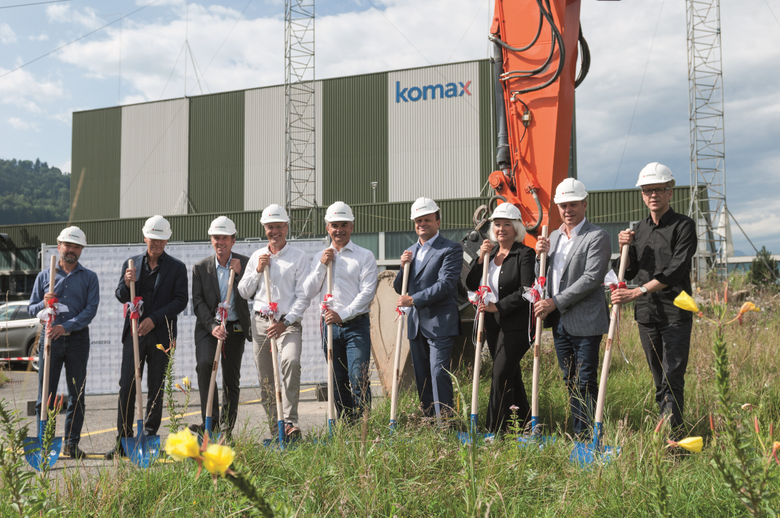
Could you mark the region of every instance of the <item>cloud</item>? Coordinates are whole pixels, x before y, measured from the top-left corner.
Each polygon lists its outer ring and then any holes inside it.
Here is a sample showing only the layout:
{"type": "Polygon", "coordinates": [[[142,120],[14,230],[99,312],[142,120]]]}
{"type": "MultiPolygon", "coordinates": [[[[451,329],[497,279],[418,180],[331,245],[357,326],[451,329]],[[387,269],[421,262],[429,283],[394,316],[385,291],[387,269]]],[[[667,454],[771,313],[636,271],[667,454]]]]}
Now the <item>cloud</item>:
{"type": "Polygon", "coordinates": [[[71,160],[68,160],[62,165],[58,167],[63,173],[68,174],[71,172],[71,160]]]}
{"type": "Polygon", "coordinates": [[[16,35],[9,25],[5,23],[0,23],[0,42],[6,44],[13,43],[17,41],[16,35]]]}
{"type": "Polygon", "coordinates": [[[14,129],[21,130],[38,130],[38,124],[29,122],[14,117],[8,118],[8,122],[14,129]]]}
{"type": "Polygon", "coordinates": [[[27,37],[32,41],[45,41],[49,40],[49,35],[47,34],[42,34],[38,35],[31,35],[27,37]]]}
{"type": "MultiPolygon", "coordinates": [[[[44,79],[38,79],[25,69],[20,69],[0,79],[0,98],[4,104],[12,105],[32,113],[41,113],[40,103],[50,103],[63,96],[63,88],[61,82],[44,79]]],[[[8,70],[0,68],[0,77],[8,70]]]]}
{"type": "Polygon", "coordinates": [[[47,5],[46,12],[47,16],[50,22],[66,23],[71,24],[77,24],[89,29],[94,29],[105,24],[105,21],[100,19],[94,8],[86,7],[81,11],[76,9],[72,9],[70,5],[64,4],[47,5]]]}

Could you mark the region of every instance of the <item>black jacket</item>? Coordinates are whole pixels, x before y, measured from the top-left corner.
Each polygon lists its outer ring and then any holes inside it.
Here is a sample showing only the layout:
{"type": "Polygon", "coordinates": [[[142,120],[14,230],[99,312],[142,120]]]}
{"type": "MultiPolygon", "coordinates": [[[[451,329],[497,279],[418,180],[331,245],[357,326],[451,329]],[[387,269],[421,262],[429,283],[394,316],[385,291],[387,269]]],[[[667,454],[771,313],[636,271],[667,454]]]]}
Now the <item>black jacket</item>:
{"type": "MultiPolygon", "coordinates": [[[[498,302],[496,304],[499,312],[492,314],[496,321],[504,331],[519,331],[528,329],[530,304],[523,296],[525,287],[529,287],[533,285],[535,278],[535,254],[534,250],[521,243],[514,243],[510,251],[502,263],[499,278],[498,302]]],[[[475,261],[466,279],[466,285],[468,289],[473,291],[477,289],[481,282],[483,265],[475,261]]],[[[490,256],[491,261],[500,249],[495,246],[490,256]]],[[[486,312],[487,317],[491,314],[486,312]]]]}
{"type": "MultiPolygon", "coordinates": [[[[188,281],[186,267],[182,261],[163,252],[159,264],[159,268],[154,286],[145,286],[141,275],[142,262],[146,254],[132,257],[139,281],[136,284],[136,296],[142,296],[144,303],[143,312],[139,321],[139,325],[146,317],[151,318],[155,326],[153,331],[158,343],[167,348],[170,343],[171,338],[175,339],[177,335],[177,316],[186,309],[188,301],[188,281]]],[[[123,263],[119,282],[115,292],[116,298],[122,303],[130,302],[130,291],[124,281],[124,275],[129,263],[129,259],[123,263]]],[[[129,311],[125,318],[122,338],[123,344],[130,338],[130,316],[129,311]]]]}

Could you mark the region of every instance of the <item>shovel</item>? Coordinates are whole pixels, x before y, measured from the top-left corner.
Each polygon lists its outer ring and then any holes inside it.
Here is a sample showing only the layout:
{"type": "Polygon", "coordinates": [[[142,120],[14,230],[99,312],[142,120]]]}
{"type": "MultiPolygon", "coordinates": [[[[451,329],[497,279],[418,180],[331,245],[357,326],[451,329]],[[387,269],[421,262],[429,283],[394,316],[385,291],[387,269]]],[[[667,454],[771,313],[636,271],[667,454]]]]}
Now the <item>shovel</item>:
{"type": "MultiPolygon", "coordinates": [[[[213,401],[216,384],[217,371],[219,366],[220,358],[224,342],[223,340],[218,340],[214,359],[212,369],[209,387],[206,411],[204,423],[205,432],[207,432],[212,443],[216,443],[222,434],[213,432],[213,401]]],[[[229,304],[231,297],[235,275],[234,270],[230,269],[230,273],[227,291],[227,297],[225,302],[229,304]]],[[[225,329],[225,317],[221,321],[221,326],[225,329]]]]}
{"type": "MultiPolygon", "coordinates": [[[[555,438],[551,436],[542,436],[539,415],[539,403],[538,399],[539,393],[540,360],[541,348],[541,337],[543,329],[543,320],[541,316],[536,318],[535,336],[533,358],[532,404],[531,413],[531,437],[518,437],[520,448],[532,444],[537,444],[542,448],[544,444],[554,442],[555,438]]],[[[547,253],[545,252],[540,255],[540,277],[544,277],[546,272],[547,253]]],[[[542,228],[542,237],[548,238],[548,228],[545,224],[542,228]]],[[[543,289],[541,297],[545,298],[545,292],[543,289]]]]}
{"type": "MultiPolygon", "coordinates": [[[[607,338],[594,420],[593,438],[591,443],[576,442],[570,460],[583,466],[588,466],[599,460],[606,463],[620,454],[620,447],[604,446],[601,442],[603,423],[602,423],[607,384],[612,354],[613,339],[619,335],[619,304],[613,304],[609,332],[607,338]]],[[[623,282],[628,261],[629,245],[623,245],[621,253],[618,281],[623,282]]]]}
{"type": "MultiPolygon", "coordinates": [[[[333,348],[333,324],[327,324],[327,352],[328,374],[327,380],[328,386],[328,400],[327,407],[328,429],[329,438],[332,435],[335,424],[336,414],[334,394],[333,348]]],[[[333,261],[330,261],[327,266],[327,291],[326,300],[331,298],[333,290],[333,280],[332,275],[333,261]]]]}
{"type": "MultiPolygon", "coordinates": [[[[469,432],[458,432],[458,436],[462,444],[470,444],[471,440],[480,437],[484,439],[492,439],[495,434],[477,434],[478,425],[479,381],[484,325],[485,310],[479,311],[477,333],[477,339],[475,345],[475,354],[473,380],[471,408],[470,423],[469,432]]],[[[483,255],[483,267],[481,287],[487,286],[490,260],[490,256],[487,253],[483,255]]]]}
{"type": "MultiPolygon", "coordinates": [[[[62,438],[53,438],[47,451],[44,447],[44,437],[50,412],[48,400],[51,342],[49,331],[53,323],[53,318],[47,324],[45,332],[44,357],[44,367],[41,397],[42,407],[38,432],[38,437],[27,437],[23,446],[26,462],[36,470],[41,471],[47,462],[50,469],[57,461],[62,447],[62,438]]],[[[49,294],[53,294],[56,280],[56,256],[52,254],[50,266],[49,287],[49,294]]]]}
{"type": "MultiPolygon", "coordinates": [[[[141,371],[138,334],[138,319],[131,316],[131,326],[133,342],[135,374],[136,400],[136,435],[132,437],[121,437],[121,443],[122,447],[133,463],[142,468],[148,468],[160,456],[160,438],[157,434],[148,436],[144,434],[144,417],[141,382],[141,371]]],[[[135,301],[135,280],[130,285],[130,300],[135,301]]],[[[129,268],[134,268],[134,264],[131,258],[128,263],[129,268]]]]}
{"type": "MultiPolygon", "coordinates": [[[[396,429],[397,420],[398,393],[401,373],[400,372],[400,363],[404,324],[406,317],[406,312],[400,312],[398,320],[398,325],[394,353],[393,380],[392,384],[391,401],[390,427],[391,433],[396,429]]],[[[407,294],[409,273],[409,264],[407,263],[403,268],[402,288],[401,293],[402,296],[407,294]]]]}
{"type": "MultiPolygon", "coordinates": [[[[281,386],[278,359],[277,355],[278,353],[276,338],[271,338],[271,352],[274,375],[274,382],[276,405],[278,432],[278,447],[284,450],[285,438],[285,424],[282,403],[281,386]]],[[[269,267],[267,266],[263,271],[266,290],[266,297],[269,307],[271,303],[271,293],[269,267]]],[[[271,446],[272,441],[267,444],[271,446]]]]}

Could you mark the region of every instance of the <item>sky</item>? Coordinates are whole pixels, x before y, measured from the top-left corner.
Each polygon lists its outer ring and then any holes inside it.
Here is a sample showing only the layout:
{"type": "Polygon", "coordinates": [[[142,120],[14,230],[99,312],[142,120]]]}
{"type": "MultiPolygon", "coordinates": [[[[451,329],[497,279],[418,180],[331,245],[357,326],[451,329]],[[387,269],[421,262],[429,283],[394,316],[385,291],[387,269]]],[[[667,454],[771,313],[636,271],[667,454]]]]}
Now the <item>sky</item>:
{"type": "MultiPolygon", "coordinates": [[[[0,159],[37,159],[70,172],[72,112],[76,111],[178,97],[280,84],[284,81],[284,0],[73,0],[12,7],[46,0],[0,0],[0,159]],[[183,51],[186,40],[192,52],[189,58],[183,51]]],[[[680,184],[690,184],[686,2],[678,0],[581,1],[581,25],[592,54],[591,73],[577,91],[578,176],[590,190],[634,187],[639,170],[655,160],[669,166],[680,184]]],[[[727,203],[735,218],[756,246],[780,254],[780,19],[780,0],[729,0],[721,4],[722,60],[725,108],[727,203]]],[[[491,51],[487,38],[495,0],[318,0],[316,7],[316,77],[320,79],[486,58],[491,51]]],[[[732,219],[735,250],[752,254],[752,248],[732,219]]]]}

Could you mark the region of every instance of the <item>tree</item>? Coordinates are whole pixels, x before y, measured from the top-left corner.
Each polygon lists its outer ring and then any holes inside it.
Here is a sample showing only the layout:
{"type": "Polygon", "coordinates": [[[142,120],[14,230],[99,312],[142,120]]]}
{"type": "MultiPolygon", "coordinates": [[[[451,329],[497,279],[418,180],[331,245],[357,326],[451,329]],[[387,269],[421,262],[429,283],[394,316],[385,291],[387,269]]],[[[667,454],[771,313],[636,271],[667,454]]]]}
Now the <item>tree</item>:
{"type": "Polygon", "coordinates": [[[754,285],[761,286],[775,286],[780,275],[778,268],[778,262],[772,258],[772,254],[763,246],[752,262],[751,271],[751,280],[754,285]]]}

